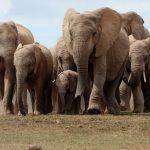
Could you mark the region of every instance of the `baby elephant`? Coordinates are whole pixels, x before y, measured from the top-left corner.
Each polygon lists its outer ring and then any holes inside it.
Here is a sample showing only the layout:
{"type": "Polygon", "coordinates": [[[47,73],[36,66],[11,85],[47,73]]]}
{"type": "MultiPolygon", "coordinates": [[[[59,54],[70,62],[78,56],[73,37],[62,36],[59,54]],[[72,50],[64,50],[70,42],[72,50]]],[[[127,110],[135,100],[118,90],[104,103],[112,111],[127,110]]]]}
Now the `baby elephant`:
{"type": "Polygon", "coordinates": [[[31,44],[22,46],[20,43],[14,55],[14,63],[16,70],[17,90],[17,98],[18,106],[19,110],[22,115],[26,115],[22,99],[22,94],[24,86],[26,86],[30,93],[31,97],[32,105],[34,114],[37,115],[44,113],[48,113],[52,111],[51,96],[51,86],[52,80],[53,62],[51,53],[48,49],[41,45],[37,43],[36,43],[31,44]]]}
{"type": "Polygon", "coordinates": [[[79,97],[75,99],[74,96],[75,98],[75,94],[77,83],[77,78],[78,74],[75,72],[70,70],[66,70],[62,72],[58,75],[58,76],[56,80],[56,87],[58,91],[58,100],[60,113],[71,114],[78,114],[80,110],[80,97],[79,97]]]}

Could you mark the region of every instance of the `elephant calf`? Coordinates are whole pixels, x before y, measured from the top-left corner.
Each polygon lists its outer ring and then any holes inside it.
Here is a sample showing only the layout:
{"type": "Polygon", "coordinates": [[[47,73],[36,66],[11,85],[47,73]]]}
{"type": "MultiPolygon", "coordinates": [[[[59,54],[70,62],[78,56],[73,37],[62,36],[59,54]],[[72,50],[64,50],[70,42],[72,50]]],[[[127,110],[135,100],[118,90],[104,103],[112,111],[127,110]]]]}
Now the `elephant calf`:
{"type": "Polygon", "coordinates": [[[58,92],[58,97],[60,98],[58,98],[60,109],[59,108],[60,112],[60,113],[73,114],[78,114],[80,109],[80,97],[79,97],[75,99],[74,96],[75,98],[75,93],[77,84],[77,80],[78,74],[75,72],[70,70],[66,70],[66,71],[61,72],[58,76],[56,80],[56,85],[58,92]]]}
{"type": "Polygon", "coordinates": [[[51,99],[51,85],[50,85],[52,81],[53,62],[51,53],[48,49],[41,45],[37,43],[32,43],[34,44],[30,44],[22,46],[20,43],[14,55],[14,64],[16,69],[17,89],[17,99],[19,110],[22,115],[26,115],[23,104],[22,100],[22,96],[23,88],[25,85],[29,91],[31,95],[32,105],[34,114],[36,115],[44,113],[48,113],[51,112],[52,108],[51,99]]]}

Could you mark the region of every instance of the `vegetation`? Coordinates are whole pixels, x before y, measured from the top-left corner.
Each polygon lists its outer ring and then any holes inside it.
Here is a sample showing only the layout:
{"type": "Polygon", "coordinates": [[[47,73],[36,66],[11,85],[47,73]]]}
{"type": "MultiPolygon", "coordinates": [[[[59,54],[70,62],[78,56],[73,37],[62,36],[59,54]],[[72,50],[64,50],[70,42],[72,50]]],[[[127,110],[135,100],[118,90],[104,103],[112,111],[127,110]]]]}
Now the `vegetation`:
{"type": "Polygon", "coordinates": [[[87,115],[73,115],[75,116],[67,115],[49,115],[33,116],[29,115],[25,117],[12,115],[8,116],[0,116],[0,150],[28,150],[30,144],[37,144],[42,146],[43,150],[105,150],[150,150],[150,114],[138,114],[124,113],[120,116],[104,115],[95,115],[91,116],[87,115]]]}

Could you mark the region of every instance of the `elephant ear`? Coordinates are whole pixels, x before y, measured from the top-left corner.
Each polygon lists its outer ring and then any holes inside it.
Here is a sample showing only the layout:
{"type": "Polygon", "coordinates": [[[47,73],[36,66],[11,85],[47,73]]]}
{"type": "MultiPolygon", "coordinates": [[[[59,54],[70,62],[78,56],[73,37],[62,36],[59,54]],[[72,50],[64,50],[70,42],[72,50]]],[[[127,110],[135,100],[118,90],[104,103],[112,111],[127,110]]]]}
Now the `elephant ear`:
{"type": "Polygon", "coordinates": [[[138,19],[131,22],[131,26],[132,34],[133,35],[135,39],[139,40],[143,39],[144,33],[144,28],[143,24],[144,22],[142,18],[140,19],[138,19]]]}
{"type": "Polygon", "coordinates": [[[144,22],[143,18],[135,12],[134,11],[130,11],[132,12],[122,13],[121,15],[123,19],[123,25],[125,29],[129,36],[130,35],[132,34],[133,36],[136,40],[140,40],[143,39],[144,35],[144,25],[143,27],[144,22]]]}
{"type": "Polygon", "coordinates": [[[98,28],[100,35],[100,37],[96,45],[96,52],[95,56],[98,57],[106,54],[109,49],[110,49],[114,42],[116,40],[121,29],[122,23],[122,19],[119,13],[114,10],[113,10],[109,8],[104,8],[94,11],[94,12],[97,16],[101,18],[98,24],[98,28]]]}
{"type": "Polygon", "coordinates": [[[63,22],[63,37],[66,45],[69,51],[70,51],[71,48],[72,50],[71,45],[71,41],[72,43],[71,38],[69,27],[70,23],[77,14],[79,14],[75,9],[71,8],[69,9],[68,10],[65,15],[63,22]]]}
{"type": "Polygon", "coordinates": [[[35,44],[34,44],[35,58],[35,63],[34,74],[38,74],[37,73],[40,63],[41,59],[41,48],[39,47],[35,44]]]}

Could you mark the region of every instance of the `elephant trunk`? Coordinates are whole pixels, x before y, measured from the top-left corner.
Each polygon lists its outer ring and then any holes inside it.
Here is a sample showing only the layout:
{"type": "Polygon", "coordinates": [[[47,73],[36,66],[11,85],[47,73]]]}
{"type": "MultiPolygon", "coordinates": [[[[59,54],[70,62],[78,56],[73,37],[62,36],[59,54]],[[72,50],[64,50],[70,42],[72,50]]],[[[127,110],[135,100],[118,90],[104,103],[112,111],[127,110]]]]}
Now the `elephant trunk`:
{"type": "Polygon", "coordinates": [[[131,71],[130,75],[128,79],[126,78],[124,78],[125,83],[130,86],[133,87],[135,87],[139,85],[140,84],[142,75],[143,75],[143,79],[145,83],[146,81],[145,68],[145,64],[143,63],[140,64],[135,61],[132,61],[131,67],[131,71]]]}
{"type": "Polygon", "coordinates": [[[132,87],[135,87],[139,85],[141,80],[141,72],[131,72],[127,82],[128,85],[132,87]]]}
{"type": "Polygon", "coordinates": [[[76,62],[77,70],[78,74],[77,85],[75,96],[76,99],[77,97],[82,95],[86,87],[88,76],[88,60],[84,60],[84,58],[82,61],[78,61],[76,62]]]}
{"type": "Polygon", "coordinates": [[[86,39],[79,37],[77,37],[79,38],[75,40],[73,46],[73,50],[74,50],[73,54],[73,58],[76,65],[78,74],[77,85],[75,96],[75,98],[76,98],[82,95],[86,87],[86,86],[88,79],[88,65],[89,57],[92,52],[92,47],[89,46],[89,43],[87,43],[86,39]]]}
{"type": "Polygon", "coordinates": [[[22,96],[24,88],[24,82],[25,78],[23,74],[21,73],[17,73],[17,101],[19,110],[22,115],[26,115],[23,104],[22,96]]]}
{"type": "Polygon", "coordinates": [[[143,25],[139,25],[133,28],[135,29],[132,29],[132,34],[136,40],[141,40],[144,33],[144,29],[143,25]]]}

